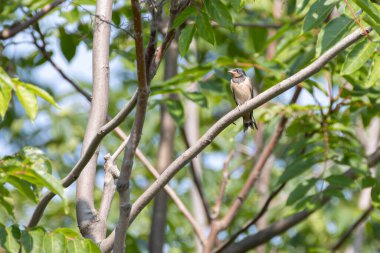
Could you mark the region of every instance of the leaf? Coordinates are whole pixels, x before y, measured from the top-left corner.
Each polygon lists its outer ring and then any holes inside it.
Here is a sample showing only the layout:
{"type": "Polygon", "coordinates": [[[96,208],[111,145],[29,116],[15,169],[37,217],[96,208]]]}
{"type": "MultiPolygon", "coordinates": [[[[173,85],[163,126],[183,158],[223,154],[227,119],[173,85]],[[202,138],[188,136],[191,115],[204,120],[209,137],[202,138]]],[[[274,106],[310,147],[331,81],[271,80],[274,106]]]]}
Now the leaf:
{"type": "Polygon", "coordinates": [[[12,96],[12,88],[8,85],[1,82],[1,78],[0,80],[0,114],[1,118],[4,118],[6,112],[9,106],[10,101],[12,96]]]}
{"type": "Polygon", "coordinates": [[[29,118],[33,121],[35,118],[37,114],[38,108],[38,103],[35,94],[21,84],[20,84],[16,86],[16,94],[18,98],[26,112],[29,118]]]}
{"type": "Polygon", "coordinates": [[[172,28],[176,28],[183,24],[187,19],[193,15],[193,14],[198,12],[196,8],[192,6],[189,6],[178,15],[174,21],[172,25],[172,28]]]}
{"type": "Polygon", "coordinates": [[[296,160],[291,163],[288,167],[286,167],[284,172],[280,177],[278,180],[277,184],[280,184],[288,181],[300,175],[307,170],[311,169],[311,166],[319,162],[322,159],[317,155],[322,152],[323,152],[323,150],[315,149],[296,160]]]}
{"type": "Polygon", "coordinates": [[[25,87],[31,91],[38,96],[42,98],[46,101],[58,108],[59,108],[58,104],[56,103],[54,99],[49,93],[42,89],[34,85],[26,83],[24,83],[24,87],[25,87]]]}
{"type": "Polygon", "coordinates": [[[196,20],[197,31],[200,36],[208,42],[213,45],[215,44],[215,37],[214,32],[207,16],[204,12],[200,12],[197,17],[196,20]]]}
{"type": "Polygon", "coordinates": [[[6,180],[7,182],[7,183],[11,184],[17,189],[19,193],[23,194],[25,197],[29,199],[35,203],[38,201],[36,193],[32,190],[32,184],[29,183],[14,176],[8,175],[6,180]]]}
{"type": "Polygon", "coordinates": [[[353,182],[354,181],[350,178],[344,175],[332,175],[324,179],[332,185],[340,187],[349,187],[353,182]]]}
{"type": "Polygon", "coordinates": [[[351,74],[361,68],[367,61],[371,56],[375,50],[376,46],[376,43],[371,42],[364,38],[359,44],[355,45],[352,49],[347,55],[344,63],[343,64],[341,72],[342,75],[347,75],[351,74]]]}
{"type": "Polygon", "coordinates": [[[188,25],[190,26],[186,26],[182,31],[179,38],[179,50],[182,57],[186,54],[188,50],[194,34],[195,30],[195,25],[188,25]]]}
{"type": "Polygon", "coordinates": [[[182,91],[182,93],[185,97],[194,102],[200,106],[206,108],[207,108],[208,104],[207,105],[207,100],[204,94],[199,92],[188,92],[182,91]]]}
{"type": "Polygon", "coordinates": [[[21,232],[18,227],[18,225],[12,225],[12,226],[5,228],[5,232],[4,230],[4,226],[0,231],[1,231],[0,236],[1,234],[0,238],[1,246],[8,251],[5,252],[19,252],[20,248],[20,242],[21,232]],[[3,235],[3,234],[5,234],[4,238],[3,235]]]}
{"type": "Polygon", "coordinates": [[[89,253],[88,250],[86,246],[87,246],[84,240],[68,240],[67,248],[67,252],[80,253],[89,253]]]}
{"type": "Polygon", "coordinates": [[[338,0],[317,0],[310,8],[310,9],[306,15],[303,25],[303,32],[306,32],[312,29],[312,28],[319,27],[332,11],[337,1],[338,0]]]}
{"type": "Polygon", "coordinates": [[[266,48],[267,43],[266,43],[268,35],[268,29],[257,27],[253,27],[255,28],[249,28],[248,31],[249,36],[248,40],[250,45],[253,45],[255,53],[256,52],[260,52],[264,49],[266,48]]]}
{"type": "Polygon", "coordinates": [[[380,23],[380,12],[376,7],[374,4],[367,0],[353,0],[360,8],[364,10],[364,12],[365,12],[378,23],[380,23]]]}
{"type": "Polygon", "coordinates": [[[225,5],[219,0],[204,0],[205,5],[207,12],[213,20],[214,20],[219,24],[231,30],[233,29],[233,25],[231,16],[229,11],[225,5]]]}
{"type": "Polygon", "coordinates": [[[286,203],[287,207],[288,206],[292,205],[299,201],[302,197],[306,196],[307,192],[315,185],[316,179],[311,179],[301,183],[290,193],[286,203]]]}
{"type": "Polygon", "coordinates": [[[36,229],[29,230],[25,230],[21,231],[21,238],[22,252],[29,253],[41,253],[43,250],[43,242],[45,231],[41,228],[34,228],[36,229]]]}
{"type": "Polygon", "coordinates": [[[66,242],[65,237],[63,234],[57,233],[51,233],[49,234],[45,234],[44,240],[43,243],[43,253],[65,253],[66,251],[66,242]]]}
{"type": "Polygon", "coordinates": [[[366,13],[363,17],[363,20],[369,24],[380,37],[380,24],[375,21],[367,14],[366,13]]]}
{"type": "Polygon", "coordinates": [[[177,123],[179,125],[183,125],[184,123],[184,109],[180,101],[172,99],[168,99],[164,101],[167,106],[168,110],[170,114],[177,123]]]}
{"type": "Polygon", "coordinates": [[[367,80],[365,86],[366,87],[368,88],[374,86],[377,82],[378,86],[380,86],[378,82],[379,82],[380,78],[380,54],[375,54],[374,58],[373,59],[372,66],[367,80]]]}
{"type": "Polygon", "coordinates": [[[7,86],[13,88],[11,89],[15,89],[15,87],[12,81],[12,80],[1,66],[0,67],[0,86],[3,87],[7,86]]]}
{"type": "Polygon", "coordinates": [[[62,29],[59,29],[60,33],[60,46],[63,54],[68,61],[69,63],[75,55],[76,54],[77,42],[73,37],[73,35],[71,35],[67,34],[65,29],[64,28],[60,28],[62,29]]]}
{"type": "Polygon", "coordinates": [[[372,188],[371,193],[371,195],[372,203],[377,206],[379,206],[380,204],[380,185],[378,184],[377,184],[372,188]]]}
{"type": "Polygon", "coordinates": [[[361,184],[363,189],[365,188],[374,186],[377,182],[378,181],[374,178],[370,176],[367,176],[363,178],[361,184]]]}
{"type": "Polygon", "coordinates": [[[318,57],[319,56],[328,49],[332,47],[335,44],[349,32],[354,23],[353,20],[344,15],[341,16],[330,21],[326,26],[322,28],[319,34],[317,42],[316,56],[318,57]]]}
{"type": "Polygon", "coordinates": [[[98,246],[91,240],[89,239],[85,239],[85,243],[88,250],[87,252],[92,253],[102,253],[98,246]]]}

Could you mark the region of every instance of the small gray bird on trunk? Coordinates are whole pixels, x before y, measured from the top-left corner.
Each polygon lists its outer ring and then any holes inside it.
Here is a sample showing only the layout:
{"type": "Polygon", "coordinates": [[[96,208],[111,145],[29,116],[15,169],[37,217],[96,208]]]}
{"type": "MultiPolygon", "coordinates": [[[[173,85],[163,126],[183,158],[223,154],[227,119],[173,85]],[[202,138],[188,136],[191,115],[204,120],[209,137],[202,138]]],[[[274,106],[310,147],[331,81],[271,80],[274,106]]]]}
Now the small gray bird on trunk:
{"type": "MultiPolygon", "coordinates": [[[[247,101],[253,98],[253,89],[252,84],[250,79],[242,69],[236,68],[228,71],[232,76],[230,87],[235,101],[238,107],[243,104],[247,101]]],[[[243,115],[243,119],[244,133],[249,127],[258,130],[252,111],[250,111],[243,115]]]]}

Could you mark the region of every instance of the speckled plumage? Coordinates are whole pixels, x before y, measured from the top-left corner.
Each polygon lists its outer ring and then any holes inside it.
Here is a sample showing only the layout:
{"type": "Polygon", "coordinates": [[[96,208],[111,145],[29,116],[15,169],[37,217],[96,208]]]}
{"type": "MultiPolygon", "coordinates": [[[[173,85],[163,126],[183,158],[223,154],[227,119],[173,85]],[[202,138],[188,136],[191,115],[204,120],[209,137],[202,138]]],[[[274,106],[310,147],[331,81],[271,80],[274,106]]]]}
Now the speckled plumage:
{"type": "MultiPolygon", "coordinates": [[[[244,71],[240,69],[234,69],[228,72],[232,74],[232,77],[230,87],[235,101],[238,106],[243,104],[247,101],[253,98],[253,90],[251,81],[249,77],[247,77],[244,71]]],[[[255,121],[253,117],[252,111],[243,115],[243,121],[244,131],[246,131],[249,127],[258,129],[255,121]]]]}

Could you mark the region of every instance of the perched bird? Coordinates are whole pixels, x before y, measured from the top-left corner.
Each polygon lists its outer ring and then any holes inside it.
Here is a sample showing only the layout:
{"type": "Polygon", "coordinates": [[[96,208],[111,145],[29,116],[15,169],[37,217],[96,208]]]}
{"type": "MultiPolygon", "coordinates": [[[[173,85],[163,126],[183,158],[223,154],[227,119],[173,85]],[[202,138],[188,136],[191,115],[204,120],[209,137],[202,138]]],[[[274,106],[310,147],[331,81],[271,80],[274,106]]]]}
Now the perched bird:
{"type": "MultiPolygon", "coordinates": [[[[228,71],[232,76],[230,87],[235,101],[238,107],[243,104],[247,101],[253,98],[253,89],[252,84],[250,79],[242,69],[236,68],[228,71]]],[[[258,128],[255,121],[253,117],[252,110],[243,115],[243,120],[244,132],[250,127],[257,130],[258,128]]]]}

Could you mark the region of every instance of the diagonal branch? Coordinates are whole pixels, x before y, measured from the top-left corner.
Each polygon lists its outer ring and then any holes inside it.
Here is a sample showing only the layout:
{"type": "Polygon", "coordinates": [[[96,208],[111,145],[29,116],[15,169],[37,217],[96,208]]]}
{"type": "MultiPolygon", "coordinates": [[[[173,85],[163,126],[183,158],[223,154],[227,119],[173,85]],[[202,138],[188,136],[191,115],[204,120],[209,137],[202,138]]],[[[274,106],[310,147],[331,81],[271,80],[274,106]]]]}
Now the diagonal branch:
{"type": "MultiPolygon", "coordinates": [[[[250,100],[240,107],[240,110],[236,109],[232,110],[220,119],[198,140],[196,144],[191,147],[175,160],[147,190],[140,196],[132,207],[130,217],[130,224],[142,210],[171,179],[185,165],[211,143],[213,139],[217,136],[227,127],[247,112],[257,108],[282,93],[315,74],[326,64],[342,51],[363,37],[363,32],[359,29],[344,38],[327,51],[311,64],[292,76],[274,86],[250,100]]],[[[113,242],[115,239],[115,234],[114,232],[105,240],[113,242]]],[[[372,28],[367,28],[368,33],[372,31],[372,28]]]]}
{"type": "Polygon", "coordinates": [[[276,190],[272,192],[257,215],[251,220],[246,224],[238,231],[234,234],[224,243],[219,247],[218,248],[215,252],[220,252],[224,249],[229,245],[234,242],[235,239],[240,235],[246,231],[253,225],[265,214],[268,209],[269,206],[272,201],[284,187],[285,187],[286,183],[281,184],[276,190]]]}
{"type": "Polygon", "coordinates": [[[55,1],[45,6],[38,12],[35,15],[28,19],[22,22],[14,24],[11,27],[3,29],[0,33],[0,40],[4,40],[10,38],[14,36],[18,33],[24,30],[29,26],[35,23],[44,16],[56,7],[65,1],[66,0],[55,0],[55,1]]]}
{"type": "Polygon", "coordinates": [[[331,249],[333,251],[337,251],[344,243],[350,236],[357,227],[364,222],[371,212],[373,211],[374,207],[371,205],[359,218],[342,236],[339,240],[331,249]]]}
{"type": "MultiPolygon", "coordinates": [[[[316,209],[308,210],[304,210],[297,213],[274,223],[262,230],[253,235],[248,236],[243,239],[242,240],[227,247],[221,252],[226,253],[242,253],[254,248],[270,240],[274,237],[279,235],[306,219],[308,217],[319,208],[323,207],[323,206],[329,202],[331,198],[325,195],[320,201],[320,205],[316,209]]],[[[348,169],[343,175],[354,180],[359,176],[355,173],[354,169],[348,169]]],[[[376,165],[379,161],[374,161],[367,157],[367,163],[368,167],[372,167],[376,165]]],[[[327,187],[323,192],[330,190],[332,187],[327,187]]],[[[376,153],[376,150],[372,155],[368,156],[370,157],[376,153]]]]}
{"type": "MultiPolygon", "coordinates": [[[[137,92],[119,113],[112,119],[102,127],[99,130],[96,135],[92,138],[88,147],[79,160],[70,172],[61,182],[63,187],[67,187],[71,185],[77,179],[81,172],[92,156],[98,147],[102,139],[124,121],[124,120],[134,108],[134,103],[137,99],[137,92]]],[[[41,218],[44,211],[49,202],[56,194],[49,192],[44,194],[33,213],[31,218],[27,226],[32,227],[36,226],[41,218]]]]}
{"type": "MultiPolygon", "coordinates": [[[[180,169],[212,142],[212,140],[226,128],[244,114],[262,105],[282,93],[315,74],[327,63],[342,51],[359,40],[363,35],[362,31],[359,29],[344,38],[327,51],[311,64],[297,73],[267,90],[250,100],[240,107],[240,110],[236,108],[221,118],[198,140],[198,142],[187,150],[180,156],[161,174],[160,178],[143,193],[134,204],[131,211],[131,222],[154,197],[170,180],[180,169]]],[[[371,32],[372,28],[367,28],[367,32],[371,32]]]]}

